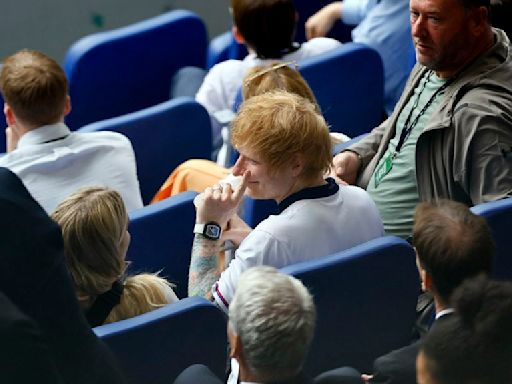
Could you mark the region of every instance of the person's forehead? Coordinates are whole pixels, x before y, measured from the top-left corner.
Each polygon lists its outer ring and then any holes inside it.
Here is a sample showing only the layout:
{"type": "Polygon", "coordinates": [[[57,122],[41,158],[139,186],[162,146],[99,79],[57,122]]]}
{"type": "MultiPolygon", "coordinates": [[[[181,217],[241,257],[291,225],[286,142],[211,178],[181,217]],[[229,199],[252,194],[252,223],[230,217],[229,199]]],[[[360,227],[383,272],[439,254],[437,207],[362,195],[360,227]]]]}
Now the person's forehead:
{"type": "Polygon", "coordinates": [[[252,160],[261,161],[262,161],[262,157],[260,152],[255,148],[248,144],[245,145],[236,147],[236,150],[242,155],[252,160]]]}
{"type": "Polygon", "coordinates": [[[441,12],[453,10],[454,8],[461,7],[462,9],[462,0],[410,0],[410,8],[420,8],[424,11],[429,12],[441,12]]]}

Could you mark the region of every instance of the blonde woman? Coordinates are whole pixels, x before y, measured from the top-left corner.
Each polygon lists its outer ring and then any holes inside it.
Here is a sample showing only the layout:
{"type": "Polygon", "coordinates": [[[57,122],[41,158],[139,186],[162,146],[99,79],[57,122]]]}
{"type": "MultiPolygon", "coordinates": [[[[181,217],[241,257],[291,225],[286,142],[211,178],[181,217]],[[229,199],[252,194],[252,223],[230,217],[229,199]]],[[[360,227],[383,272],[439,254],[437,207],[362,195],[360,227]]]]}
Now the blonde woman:
{"type": "Polygon", "coordinates": [[[127,264],[125,258],[130,241],[130,235],[127,230],[128,218],[126,209],[119,193],[106,187],[91,187],[80,190],[66,198],[56,209],[51,216],[61,227],[64,243],[67,263],[75,288],[78,299],[91,326],[96,326],[132,317],[147,312],[178,300],[168,281],[155,274],[142,274],[131,276],[124,276],[127,264]]]}

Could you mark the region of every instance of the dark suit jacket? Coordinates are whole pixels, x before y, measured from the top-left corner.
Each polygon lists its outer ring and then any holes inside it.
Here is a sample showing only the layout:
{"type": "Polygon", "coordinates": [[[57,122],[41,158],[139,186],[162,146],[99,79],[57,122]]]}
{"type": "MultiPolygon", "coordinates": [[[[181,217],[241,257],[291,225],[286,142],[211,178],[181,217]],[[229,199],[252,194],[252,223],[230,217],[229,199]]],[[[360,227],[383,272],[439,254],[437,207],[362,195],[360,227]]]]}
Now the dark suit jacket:
{"type": "MultiPolygon", "coordinates": [[[[198,383],[205,384],[223,384],[224,382],[217,377],[209,368],[204,365],[200,364],[196,364],[191,366],[186,369],[175,379],[174,384],[194,384],[198,383]]],[[[306,378],[301,375],[290,380],[268,383],[269,384],[310,384],[311,382],[306,378]]]]}
{"type": "MultiPolygon", "coordinates": [[[[376,359],[374,363],[374,370],[372,383],[393,384],[416,384],[416,358],[421,346],[422,338],[412,344],[393,351],[376,359]]],[[[434,327],[445,319],[450,317],[450,314],[446,314],[434,322],[433,327],[434,327]]]]}
{"type": "Polygon", "coordinates": [[[62,238],[60,229],[30,195],[18,177],[4,167],[0,169],[0,289],[18,308],[35,322],[41,331],[55,362],[58,371],[66,383],[119,383],[124,382],[116,364],[104,345],[93,333],[82,314],[65,264],[62,238]]]}
{"type": "Polygon", "coordinates": [[[19,311],[3,293],[0,293],[0,363],[1,381],[8,383],[28,384],[37,383],[46,383],[59,384],[63,383],[62,379],[57,371],[53,357],[41,335],[39,330],[35,323],[19,311]]]}

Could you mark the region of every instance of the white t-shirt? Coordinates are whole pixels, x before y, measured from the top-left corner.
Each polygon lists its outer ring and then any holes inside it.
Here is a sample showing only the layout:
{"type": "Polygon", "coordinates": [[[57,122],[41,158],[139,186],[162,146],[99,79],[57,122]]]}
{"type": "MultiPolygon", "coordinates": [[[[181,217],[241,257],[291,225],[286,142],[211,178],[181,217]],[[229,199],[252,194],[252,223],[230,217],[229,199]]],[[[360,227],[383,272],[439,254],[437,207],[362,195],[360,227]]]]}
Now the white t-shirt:
{"type": "Polygon", "coordinates": [[[41,127],[26,133],[21,137],[15,150],[0,158],[0,166],[8,168],[18,175],[28,190],[48,214],[55,210],[56,206],[72,193],[81,188],[91,186],[106,186],[118,191],[121,195],[128,211],[143,207],[137,175],[135,157],[130,141],[123,135],[113,132],[99,132],[85,133],[71,132],[64,122],[41,127]]]}
{"type": "Polygon", "coordinates": [[[255,53],[248,54],[243,60],[228,60],[217,64],[210,69],[196,95],[196,101],[203,105],[211,115],[217,112],[232,108],[238,91],[241,86],[243,78],[248,70],[255,66],[277,61],[299,61],[328,51],[337,48],[342,44],[338,41],[330,38],[321,37],[312,39],[302,44],[298,50],[285,55],[280,60],[272,59],[264,60],[257,58],[255,53]]]}
{"type": "MultiPolygon", "coordinates": [[[[363,189],[353,186],[339,186],[339,190],[328,196],[321,197],[326,188],[336,188],[334,182],[331,178],[328,185],[311,189],[320,192],[317,198],[305,198],[294,201],[302,191],[289,197],[293,202],[278,215],[273,215],[260,223],[244,240],[236,252],[235,257],[212,288],[212,293],[218,305],[226,311],[233,298],[238,279],[242,273],[249,268],[260,265],[269,265],[278,268],[319,257],[330,255],[384,235],[383,225],[376,207],[369,195],[363,189]]],[[[281,204],[286,203],[286,198],[281,204]]]]}

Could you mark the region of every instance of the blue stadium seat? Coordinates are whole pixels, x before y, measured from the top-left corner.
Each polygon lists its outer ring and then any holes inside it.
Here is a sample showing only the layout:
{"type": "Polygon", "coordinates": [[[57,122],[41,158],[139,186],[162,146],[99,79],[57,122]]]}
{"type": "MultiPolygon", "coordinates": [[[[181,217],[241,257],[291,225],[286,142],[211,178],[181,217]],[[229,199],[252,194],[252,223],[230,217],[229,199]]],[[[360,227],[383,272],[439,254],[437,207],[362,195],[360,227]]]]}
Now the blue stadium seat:
{"type": "Polygon", "coordinates": [[[195,221],[195,208],[193,204],[193,200],[197,193],[193,192],[185,192],[131,212],[130,217],[129,231],[131,235],[131,240],[126,259],[132,262],[130,266],[130,271],[137,272],[149,271],[154,272],[162,270],[161,274],[177,285],[174,290],[178,297],[182,298],[187,297],[188,285],[188,277],[193,237],[193,229],[195,221]]]}
{"type": "Polygon", "coordinates": [[[496,246],[496,251],[493,266],[493,277],[502,280],[512,280],[512,238],[511,234],[512,224],[512,197],[504,199],[480,204],[470,208],[476,214],[485,217],[491,229],[496,246]]]}
{"type": "MultiPolygon", "coordinates": [[[[396,348],[409,344],[415,316],[415,307],[420,290],[418,273],[416,269],[414,249],[405,241],[396,237],[386,236],[330,256],[286,267],[281,270],[298,278],[308,287],[314,298],[317,310],[317,323],[315,336],[305,366],[305,371],[312,376],[331,369],[346,365],[354,367],[363,372],[371,372],[372,363],[375,358],[396,348]]],[[[340,223],[340,232],[344,224],[340,223]]]]}
{"type": "Polygon", "coordinates": [[[134,149],[140,186],[144,203],[148,204],[172,171],[181,163],[192,158],[200,158],[209,159],[211,155],[211,125],[208,113],[201,105],[189,98],[177,98],[140,111],[90,124],[82,128],[79,132],[110,131],[115,131],[123,134],[129,138],[134,149]]]}
{"type": "Polygon", "coordinates": [[[225,372],[227,348],[226,325],[225,316],[215,305],[202,298],[196,297],[184,299],[178,302],[136,317],[114,323],[104,325],[94,328],[94,332],[107,344],[119,361],[130,383],[137,384],[149,383],[156,384],[172,383],[181,371],[193,364],[197,363],[206,364],[218,377],[223,377],[225,372]]]}
{"type": "Polygon", "coordinates": [[[348,43],[332,51],[299,62],[299,70],[312,89],[331,131],[344,133],[350,137],[354,137],[368,132],[381,122],[383,114],[383,99],[384,85],[382,61],[379,54],[371,47],[358,43],[348,43]]]}
{"type": "Polygon", "coordinates": [[[97,33],[80,39],[70,47],[64,60],[64,68],[70,84],[70,94],[73,108],[66,120],[71,129],[77,129],[89,123],[133,112],[162,102],[167,100],[171,78],[177,69],[186,66],[204,67],[206,63],[207,33],[203,22],[198,16],[189,11],[177,10],[125,27],[110,31],[97,33]]]}

